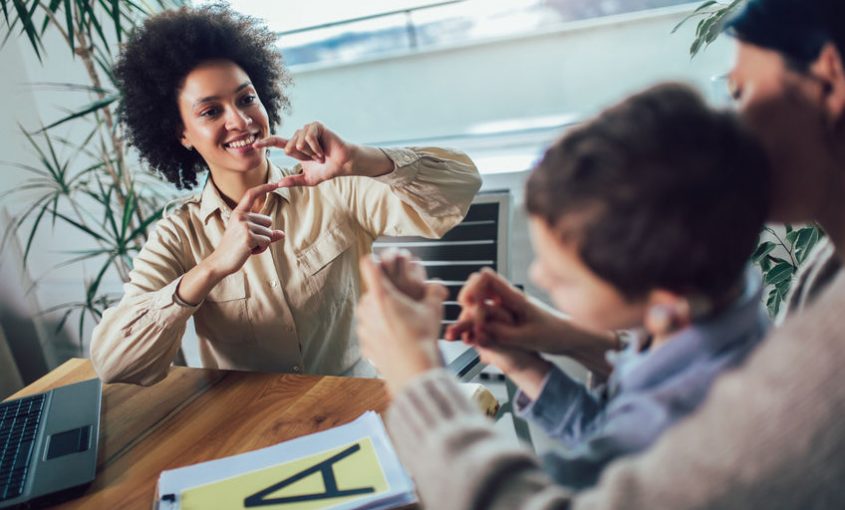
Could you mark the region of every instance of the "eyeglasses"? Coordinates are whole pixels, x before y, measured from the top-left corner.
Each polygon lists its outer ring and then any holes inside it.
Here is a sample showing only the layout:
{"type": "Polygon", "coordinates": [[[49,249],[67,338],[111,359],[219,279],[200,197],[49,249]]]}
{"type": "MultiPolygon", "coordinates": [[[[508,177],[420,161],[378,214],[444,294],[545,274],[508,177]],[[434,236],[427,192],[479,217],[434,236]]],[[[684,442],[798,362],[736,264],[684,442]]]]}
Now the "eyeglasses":
{"type": "Polygon", "coordinates": [[[731,77],[730,73],[724,73],[710,78],[710,93],[712,101],[718,106],[732,108],[736,107],[739,97],[739,90],[738,85],[731,77]]]}

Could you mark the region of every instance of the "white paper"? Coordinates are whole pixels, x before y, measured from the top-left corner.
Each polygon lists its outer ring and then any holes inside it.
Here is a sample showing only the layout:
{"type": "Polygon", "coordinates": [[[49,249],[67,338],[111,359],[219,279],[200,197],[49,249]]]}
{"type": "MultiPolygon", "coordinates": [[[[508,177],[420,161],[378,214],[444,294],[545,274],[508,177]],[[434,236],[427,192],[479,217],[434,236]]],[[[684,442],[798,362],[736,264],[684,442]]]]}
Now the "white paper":
{"type": "Polygon", "coordinates": [[[178,510],[182,492],[194,488],[320,453],[367,437],[371,440],[389,487],[388,492],[357,500],[350,503],[326,507],[335,510],[348,510],[362,508],[373,509],[390,508],[415,502],[416,498],[412,481],[401,465],[389,439],[380,416],[376,412],[368,411],[351,423],[321,432],[301,437],[259,450],[167,471],[161,473],[158,487],[159,499],[157,503],[160,510],[178,510]]]}

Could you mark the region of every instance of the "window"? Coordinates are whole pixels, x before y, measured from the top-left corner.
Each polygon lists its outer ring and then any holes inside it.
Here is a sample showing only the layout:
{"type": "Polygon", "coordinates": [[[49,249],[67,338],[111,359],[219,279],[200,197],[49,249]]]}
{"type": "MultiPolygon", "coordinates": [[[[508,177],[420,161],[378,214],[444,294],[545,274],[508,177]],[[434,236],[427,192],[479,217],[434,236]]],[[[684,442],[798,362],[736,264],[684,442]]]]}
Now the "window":
{"type": "Polygon", "coordinates": [[[310,0],[307,10],[290,9],[293,2],[268,3],[251,0],[233,0],[230,5],[238,11],[265,19],[279,34],[279,45],[288,66],[322,63],[344,63],[369,58],[436,48],[546,30],[575,21],[634,12],[689,3],[689,0],[458,0],[435,2],[403,0],[364,2],[349,2],[345,0],[310,0]]]}

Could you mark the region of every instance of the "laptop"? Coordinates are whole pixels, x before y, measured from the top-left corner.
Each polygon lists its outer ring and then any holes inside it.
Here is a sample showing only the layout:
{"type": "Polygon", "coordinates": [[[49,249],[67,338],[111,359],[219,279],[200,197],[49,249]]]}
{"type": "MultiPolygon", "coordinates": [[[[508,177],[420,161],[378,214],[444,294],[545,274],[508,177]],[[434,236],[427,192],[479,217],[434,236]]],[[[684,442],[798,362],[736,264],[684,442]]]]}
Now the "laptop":
{"type": "Polygon", "coordinates": [[[89,483],[94,479],[96,471],[102,386],[98,378],[56,388],[47,392],[0,403],[0,508],[13,507],[53,493],[89,483]]]}

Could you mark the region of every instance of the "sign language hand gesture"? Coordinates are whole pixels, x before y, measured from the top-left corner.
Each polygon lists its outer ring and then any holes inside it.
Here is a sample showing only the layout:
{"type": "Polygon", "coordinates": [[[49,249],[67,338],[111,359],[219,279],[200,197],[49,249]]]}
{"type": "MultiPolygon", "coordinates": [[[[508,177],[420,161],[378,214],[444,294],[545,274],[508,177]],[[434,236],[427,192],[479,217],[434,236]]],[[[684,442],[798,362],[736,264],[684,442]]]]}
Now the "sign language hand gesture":
{"type": "Polygon", "coordinates": [[[302,172],[296,175],[288,176],[279,181],[280,187],[301,186],[314,186],[322,182],[341,175],[349,175],[351,171],[351,165],[357,146],[347,143],[336,134],[319,122],[312,122],[295,131],[293,135],[288,139],[277,136],[270,136],[254,143],[255,148],[272,147],[283,148],[286,154],[300,161],[302,172]]]}
{"type": "MultiPolygon", "coordinates": [[[[418,299],[412,298],[396,287],[382,265],[377,264],[367,256],[361,260],[361,273],[368,292],[362,296],[356,313],[358,337],[364,354],[379,370],[384,377],[392,394],[396,394],[416,375],[440,365],[437,341],[443,310],[443,302],[449,293],[441,284],[427,284],[421,279],[409,287],[422,291],[418,299]]],[[[416,277],[410,273],[405,279],[412,282],[416,277]]],[[[405,267],[405,271],[411,271],[411,267],[405,267]]]]}
{"type": "Polygon", "coordinates": [[[263,197],[268,193],[280,187],[279,183],[270,183],[250,188],[244,195],[241,200],[233,210],[220,243],[210,257],[214,266],[220,274],[228,275],[239,271],[250,256],[264,252],[271,243],[279,241],[285,237],[283,230],[272,230],[272,220],[270,216],[251,212],[253,206],[258,199],[263,197]]]}

